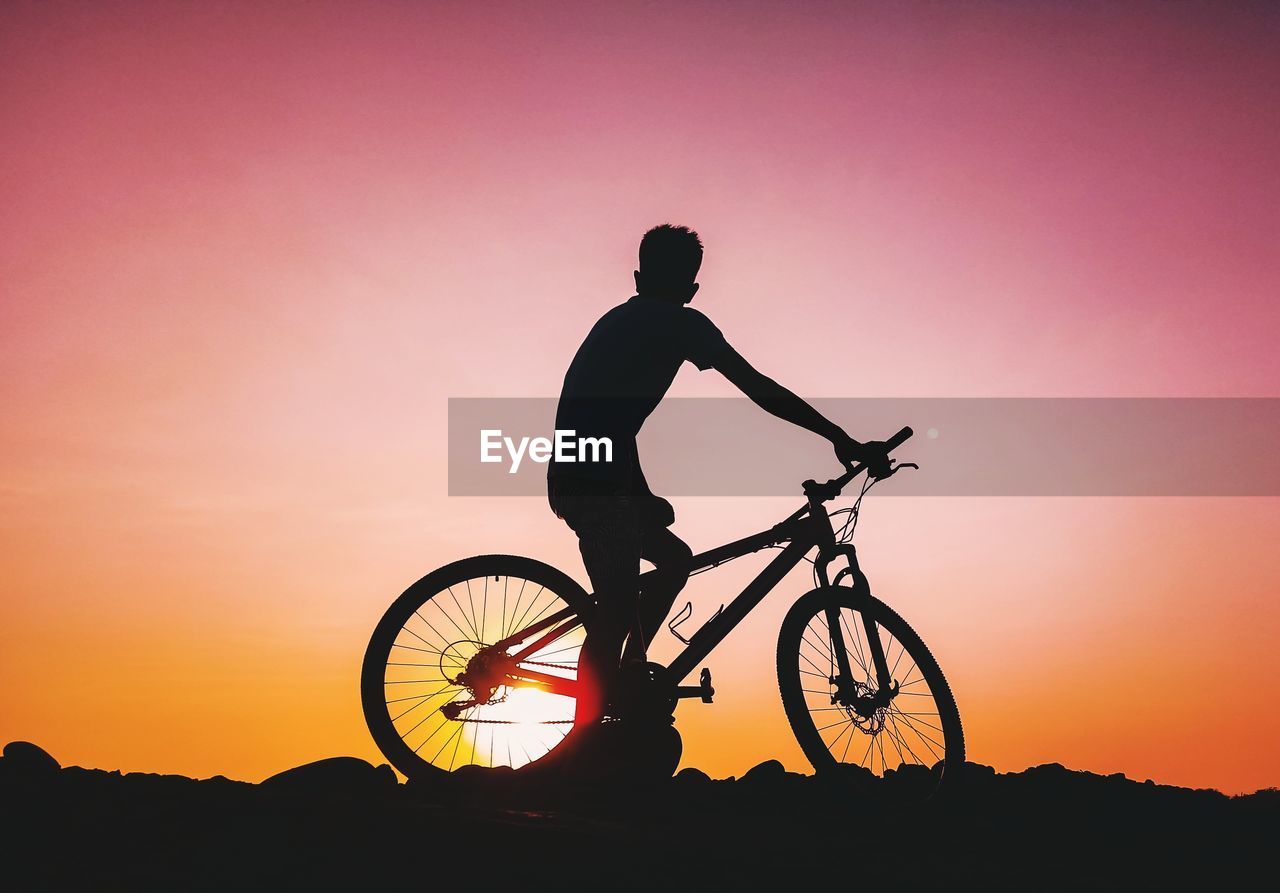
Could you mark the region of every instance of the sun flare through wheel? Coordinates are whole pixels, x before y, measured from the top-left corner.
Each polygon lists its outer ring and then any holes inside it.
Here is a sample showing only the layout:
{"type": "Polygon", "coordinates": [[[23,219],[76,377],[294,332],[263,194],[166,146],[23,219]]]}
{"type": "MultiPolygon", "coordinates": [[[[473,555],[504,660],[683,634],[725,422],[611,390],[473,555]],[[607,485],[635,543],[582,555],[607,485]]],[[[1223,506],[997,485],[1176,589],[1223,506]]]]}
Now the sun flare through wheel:
{"type": "Polygon", "coordinates": [[[362,706],[371,733],[386,758],[406,777],[449,771],[465,765],[519,768],[540,759],[561,743],[571,729],[576,703],[570,690],[556,681],[576,681],[578,656],[587,631],[580,615],[590,603],[585,591],[568,576],[541,562],[516,556],[489,555],[466,559],[441,568],[411,585],[382,617],[366,650],[361,679],[362,706]]]}

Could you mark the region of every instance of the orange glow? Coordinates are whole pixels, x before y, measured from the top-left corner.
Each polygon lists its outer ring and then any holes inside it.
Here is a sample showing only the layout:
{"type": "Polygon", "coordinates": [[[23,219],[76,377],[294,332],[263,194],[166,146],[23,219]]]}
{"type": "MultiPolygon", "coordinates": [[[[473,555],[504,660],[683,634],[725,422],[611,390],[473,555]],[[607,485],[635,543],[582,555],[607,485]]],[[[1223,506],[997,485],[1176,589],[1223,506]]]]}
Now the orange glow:
{"type": "MultiPolygon", "coordinates": [[[[1280,391],[1280,294],[1276,19],[1260,6],[1001,4],[672,5],[484,6],[109,3],[105,5],[6,4],[0,12],[0,284],[0,739],[34,739],[66,764],[252,779],[339,752],[380,760],[360,717],[361,654],[382,611],[411,581],[444,562],[485,551],[532,555],[585,579],[572,536],[540,500],[448,499],[444,461],[448,396],[554,396],[571,354],[599,312],[627,297],[639,234],[665,219],[697,227],[708,247],[696,305],[760,368],[806,396],[1276,396],[1280,391]]],[[[1275,784],[1280,507],[1274,499],[870,499],[858,534],[871,583],[932,645],[958,696],[972,758],[1011,771],[1040,761],[1236,792],[1275,784]]],[[[717,703],[680,706],[686,763],[725,776],[772,756],[803,769],[778,701],[772,649],[789,598],[809,588],[799,572],[712,656],[717,703]]],[[[683,499],[676,530],[698,549],[771,525],[793,506],[778,499],[683,499]]],[[[749,573],[746,559],[691,583],[697,621],[735,594],[749,573]]],[[[686,369],[672,393],[728,395],[724,381],[686,369]]]]}

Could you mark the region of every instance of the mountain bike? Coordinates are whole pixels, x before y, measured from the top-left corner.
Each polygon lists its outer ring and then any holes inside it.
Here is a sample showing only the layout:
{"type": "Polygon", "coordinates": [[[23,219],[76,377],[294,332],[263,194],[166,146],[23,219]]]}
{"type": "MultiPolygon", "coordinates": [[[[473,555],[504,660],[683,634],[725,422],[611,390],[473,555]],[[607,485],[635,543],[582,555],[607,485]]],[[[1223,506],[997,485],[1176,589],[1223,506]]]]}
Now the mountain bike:
{"type": "MultiPolygon", "coordinates": [[[[957,705],[946,679],[926,644],[894,610],[873,596],[852,542],[863,498],[872,485],[913,464],[894,462],[880,479],[867,474],[852,506],[828,513],[826,508],[866,467],[857,463],[827,482],[804,481],[805,504],[772,528],[693,556],[690,573],[700,573],[764,548],[781,550],[742,591],[686,640],[678,626],[693,610],[688,604],[667,626],[686,646],[667,666],[648,662],[641,696],[610,702],[608,718],[673,710],[681,699],[713,700],[710,670],[703,668],[697,685],[681,684],[802,559],[812,561],[814,588],[795,601],[782,622],[776,652],[778,683],[786,715],[802,750],[818,774],[852,763],[880,776],[906,769],[927,773],[934,790],[964,763],[964,737],[957,705]]],[[[364,656],[361,684],[362,706],[370,732],[386,758],[407,778],[446,772],[464,765],[519,768],[539,761],[561,744],[573,725],[579,653],[592,625],[593,597],[565,573],[532,558],[485,554],[451,563],[419,579],[392,604],[376,627],[364,656]]],[[[884,442],[891,452],[913,435],[908,427],[884,442]]],[[[640,574],[641,593],[651,574],[640,574]]]]}

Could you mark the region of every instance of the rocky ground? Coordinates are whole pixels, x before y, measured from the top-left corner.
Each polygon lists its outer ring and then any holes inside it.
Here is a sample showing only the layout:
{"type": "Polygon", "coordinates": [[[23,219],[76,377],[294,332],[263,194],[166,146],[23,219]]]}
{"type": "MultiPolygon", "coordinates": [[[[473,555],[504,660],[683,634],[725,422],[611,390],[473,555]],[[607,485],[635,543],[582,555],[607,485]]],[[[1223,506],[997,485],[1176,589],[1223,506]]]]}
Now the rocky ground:
{"type": "Polygon", "coordinates": [[[256,784],[66,767],[32,744],[7,745],[0,763],[0,844],[6,889],[311,889],[465,885],[470,889],[573,890],[790,890],[879,885],[898,890],[952,884],[958,889],[1205,888],[1245,882],[1271,887],[1280,825],[1280,792],[1273,789],[1239,797],[1077,772],[1052,764],[1004,775],[970,763],[955,795],[943,802],[917,803],[908,781],[876,781],[853,771],[837,779],[786,773],[778,763],[764,763],[737,779],[714,780],[691,768],[666,781],[628,786],[598,784],[571,790],[465,772],[428,784],[400,784],[390,769],[343,757],[297,768],[256,784]]]}

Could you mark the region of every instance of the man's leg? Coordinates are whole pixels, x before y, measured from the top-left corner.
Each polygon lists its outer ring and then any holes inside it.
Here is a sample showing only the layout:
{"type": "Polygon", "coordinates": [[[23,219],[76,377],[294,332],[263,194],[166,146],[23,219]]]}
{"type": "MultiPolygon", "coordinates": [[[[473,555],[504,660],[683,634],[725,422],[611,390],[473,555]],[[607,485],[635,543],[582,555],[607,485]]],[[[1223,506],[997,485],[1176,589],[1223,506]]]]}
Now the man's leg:
{"type": "Polygon", "coordinates": [[[634,622],[636,607],[641,543],[638,522],[628,499],[622,498],[591,499],[570,523],[579,537],[579,548],[597,600],[596,614],[580,654],[578,678],[580,683],[575,715],[575,726],[582,726],[596,722],[603,717],[607,689],[616,675],[623,642],[634,622]]]}
{"type": "Polygon", "coordinates": [[[624,660],[639,660],[656,635],[688,579],[692,552],[688,545],[665,526],[647,526],[640,535],[640,557],[654,564],[655,569],[639,597],[639,612],[644,638],[643,644],[635,640],[634,636],[628,639],[624,660]]]}

